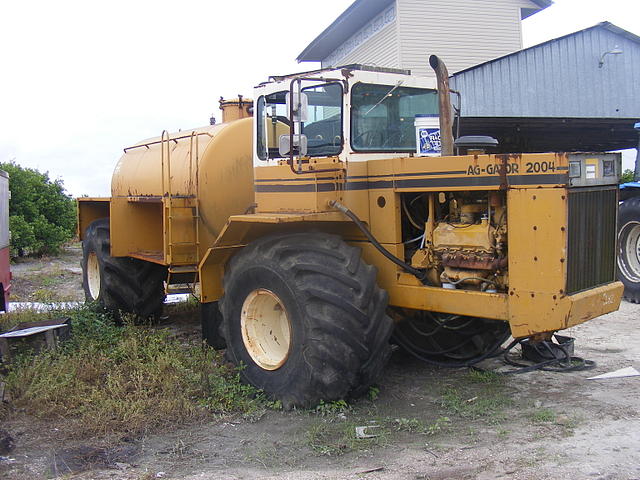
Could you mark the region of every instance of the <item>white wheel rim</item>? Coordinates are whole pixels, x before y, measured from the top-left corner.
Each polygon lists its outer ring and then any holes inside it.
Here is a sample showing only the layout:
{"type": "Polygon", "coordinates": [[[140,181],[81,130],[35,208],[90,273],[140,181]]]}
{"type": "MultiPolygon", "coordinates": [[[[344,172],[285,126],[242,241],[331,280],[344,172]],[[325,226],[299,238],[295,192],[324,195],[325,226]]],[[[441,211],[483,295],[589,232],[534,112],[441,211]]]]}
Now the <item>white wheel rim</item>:
{"type": "Polygon", "coordinates": [[[275,370],[281,367],[287,360],[291,342],[291,327],[287,312],[281,300],[271,291],[264,289],[256,289],[248,295],[243,304],[241,314],[241,329],[242,337],[246,350],[257,365],[266,370],[275,370]]]}
{"type": "Polygon", "coordinates": [[[100,272],[98,260],[97,256],[95,252],[91,252],[88,256],[87,263],[87,280],[89,292],[93,300],[97,300],[100,290],[100,272]]]}
{"type": "Polygon", "coordinates": [[[619,246],[618,265],[621,272],[626,278],[635,283],[640,282],[640,222],[631,221],[627,223],[621,228],[619,236],[619,246]]]}

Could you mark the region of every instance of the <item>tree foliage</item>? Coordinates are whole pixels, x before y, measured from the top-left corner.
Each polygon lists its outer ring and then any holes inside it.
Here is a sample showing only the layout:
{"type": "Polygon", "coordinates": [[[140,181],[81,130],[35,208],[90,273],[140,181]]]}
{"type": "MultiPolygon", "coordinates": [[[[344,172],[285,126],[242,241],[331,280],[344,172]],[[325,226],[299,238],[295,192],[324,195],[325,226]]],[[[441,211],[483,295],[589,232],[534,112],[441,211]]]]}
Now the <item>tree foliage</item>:
{"type": "Polygon", "coordinates": [[[634,180],[634,171],[630,169],[626,169],[621,175],[620,178],[619,183],[624,183],[633,182],[634,180]]]}
{"type": "Polygon", "coordinates": [[[11,250],[13,255],[35,254],[39,255],[57,252],[61,245],[74,237],[76,225],[76,202],[66,193],[62,180],[58,179],[51,181],[47,173],[42,173],[34,169],[22,167],[13,162],[8,163],[0,163],[0,169],[7,171],[10,177],[11,199],[9,205],[9,220],[11,235],[11,250]]]}

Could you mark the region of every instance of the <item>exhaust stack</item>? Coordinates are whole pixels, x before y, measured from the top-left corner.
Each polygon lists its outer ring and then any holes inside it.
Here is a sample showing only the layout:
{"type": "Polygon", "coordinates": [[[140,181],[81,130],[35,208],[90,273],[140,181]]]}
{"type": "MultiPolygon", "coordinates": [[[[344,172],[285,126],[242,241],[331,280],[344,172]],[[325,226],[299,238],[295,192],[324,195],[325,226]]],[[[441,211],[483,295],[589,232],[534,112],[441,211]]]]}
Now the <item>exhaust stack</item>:
{"type": "Polygon", "coordinates": [[[454,141],[452,129],[453,123],[452,107],[451,105],[449,84],[448,80],[449,76],[448,71],[444,63],[435,55],[429,56],[429,63],[436,75],[439,100],[439,115],[441,142],[441,154],[444,156],[450,156],[454,154],[454,141]]]}

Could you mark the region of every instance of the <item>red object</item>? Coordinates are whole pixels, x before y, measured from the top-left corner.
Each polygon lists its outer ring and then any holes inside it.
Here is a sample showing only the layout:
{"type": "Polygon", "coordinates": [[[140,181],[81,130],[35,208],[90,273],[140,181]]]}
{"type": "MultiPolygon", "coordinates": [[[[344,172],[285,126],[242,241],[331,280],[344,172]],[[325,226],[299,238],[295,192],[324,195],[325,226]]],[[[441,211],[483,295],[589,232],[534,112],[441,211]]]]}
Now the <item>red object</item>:
{"type": "Polygon", "coordinates": [[[12,276],[10,270],[10,263],[9,246],[4,248],[0,249],[0,285],[3,291],[0,300],[0,311],[7,311],[9,299],[9,295],[11,286],[11,280],[12,276]]]}

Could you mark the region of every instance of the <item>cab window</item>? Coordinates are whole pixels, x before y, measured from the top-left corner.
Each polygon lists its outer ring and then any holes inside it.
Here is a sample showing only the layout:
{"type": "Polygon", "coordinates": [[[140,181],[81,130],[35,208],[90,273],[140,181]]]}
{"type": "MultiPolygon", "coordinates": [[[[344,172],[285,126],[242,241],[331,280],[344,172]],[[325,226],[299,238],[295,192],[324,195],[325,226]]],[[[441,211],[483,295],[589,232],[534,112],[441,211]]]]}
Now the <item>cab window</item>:
{"type": "Polygon", "coordinates": [[[438,114],[438,101],[437,92],[433,90],[399,86],[358,83],[352,88],[351,145],[354,151],[400,151],[415,151],[416,147],[414,121],[416,114],[438,114]]]}
{"type": "MultiPolygon", "coordinates": [[[[314,157],[338,155],[341,151],[343,142],[342,123],[343,114],[342,109],[342,86],[336,83],[313,86],[302,88],[308,99],[308,118],[301,126],[301,133],[307,136],[307,155],[314,157]]],[[[290,123],[287,117],[286,102],[286,90],[258,98],[257,105],[257,147],[258,157],[262,160],[281,158],[278,150],[279,136],[290,134],[290,123]]]]}

